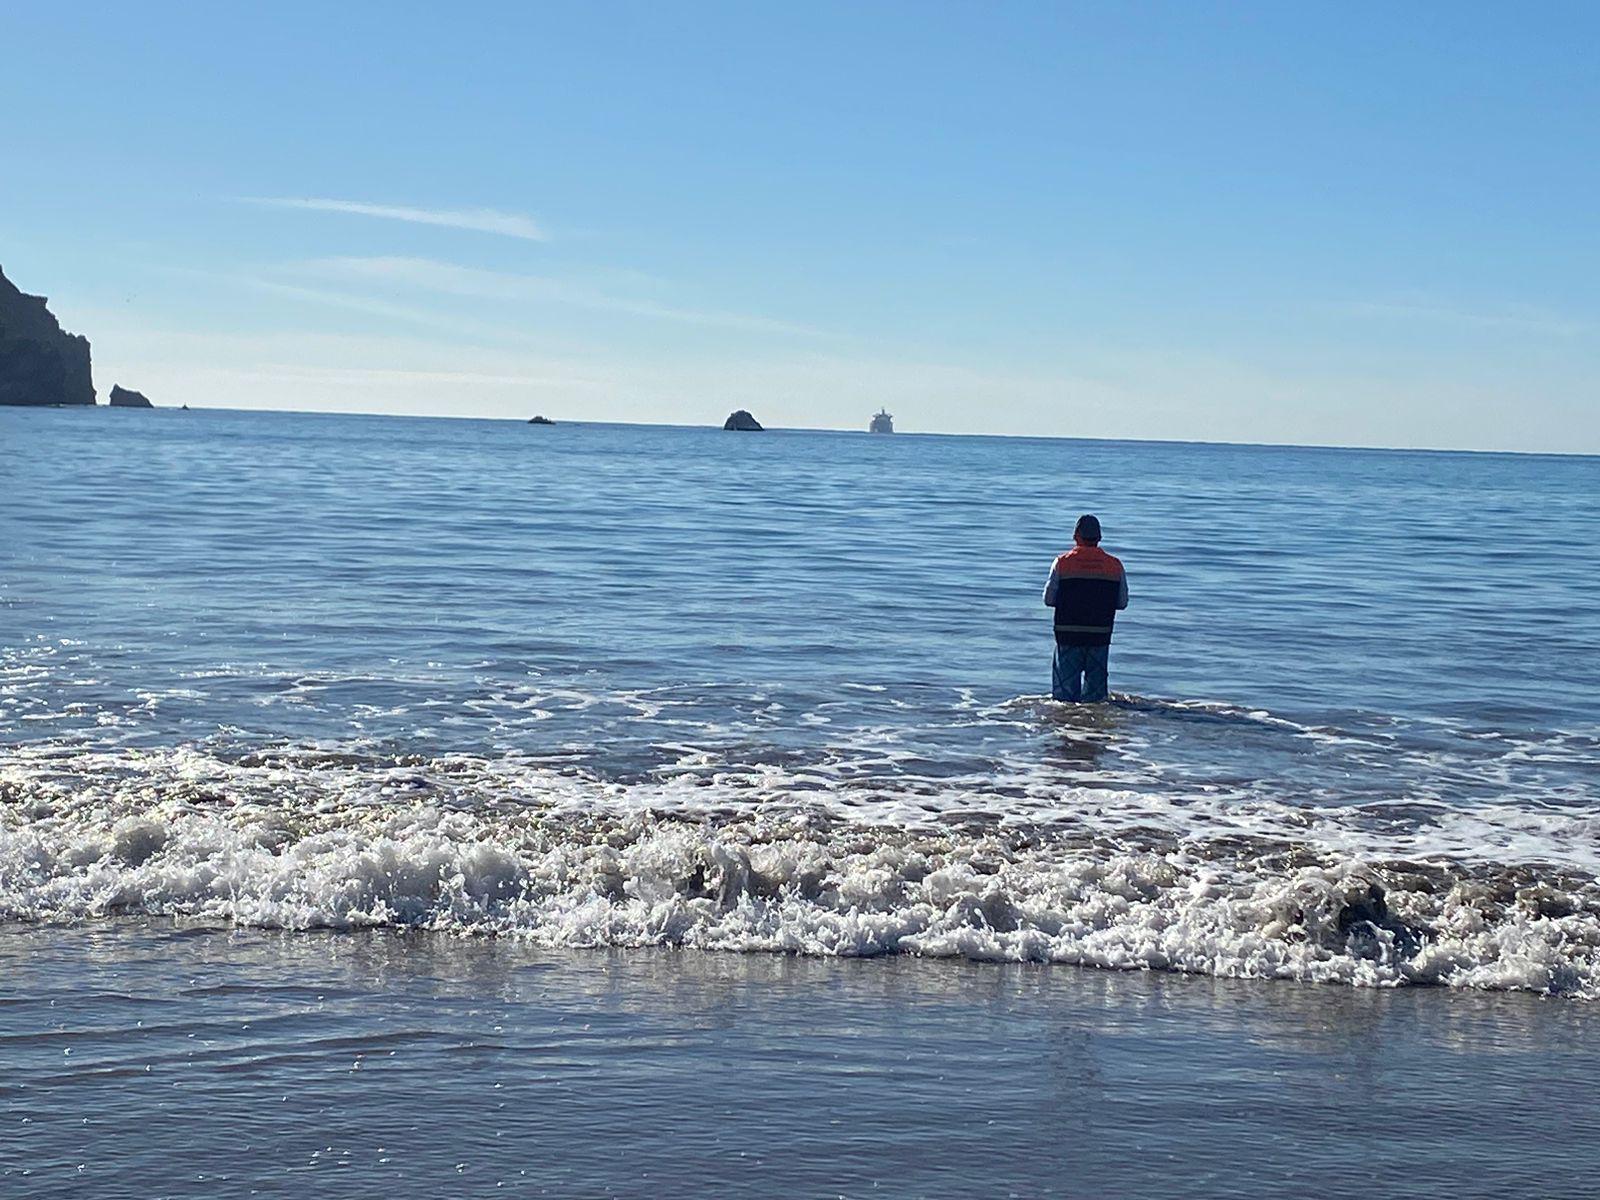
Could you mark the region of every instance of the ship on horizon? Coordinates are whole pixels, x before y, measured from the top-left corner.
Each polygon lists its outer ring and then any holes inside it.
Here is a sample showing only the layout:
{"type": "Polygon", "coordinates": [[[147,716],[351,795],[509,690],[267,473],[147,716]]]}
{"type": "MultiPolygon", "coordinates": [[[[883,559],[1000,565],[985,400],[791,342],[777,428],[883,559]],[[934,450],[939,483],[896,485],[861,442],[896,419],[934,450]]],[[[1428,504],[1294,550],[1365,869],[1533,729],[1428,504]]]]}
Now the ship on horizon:
{"type": "Polygon", "coordinates": [[[894,432],[892,416],[884,409],[880,408],[880,412],[873,416],[869,428],[869,432],[877,434],[890,434],[894,432]]]}

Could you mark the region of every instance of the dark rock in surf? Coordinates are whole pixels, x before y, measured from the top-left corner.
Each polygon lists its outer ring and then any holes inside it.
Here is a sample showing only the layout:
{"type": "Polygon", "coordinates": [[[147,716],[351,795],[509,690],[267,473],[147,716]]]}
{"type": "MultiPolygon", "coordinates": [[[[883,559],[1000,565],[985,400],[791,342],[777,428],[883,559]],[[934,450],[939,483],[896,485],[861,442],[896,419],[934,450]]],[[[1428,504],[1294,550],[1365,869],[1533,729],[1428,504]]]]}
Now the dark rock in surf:
{"type": "Polygon", "coordinates": [[[153,408],[151,401],[141,393],[113,385],[109,398],[109,405],[115,407],[142,408],[153,408]]]}
{"type": "Polygon", "coordinates": [[[723,426],[723,430],[740,431],[762,431],[763,427],[748,410],[737,410],[728,417],[723,426]]]}
{"type": "Polygon", "coordinates": [[[47,306],[46,298],[21,292],[0,270],[0,405],[47,406],[90,406],[96,404],[92,379],[89,341],[84,336],[65,332],[47,306]]]}
{"type": "Polygon", "coordinates": [[[1369,884],[1366,896],[1357,896],[1341,908],[1337,918],[1338,931],[1345,939],[1347,949],[1358,957],[1376,960],[1388,959],[1391,952],[1405,959],[1413,958],[1433,935],[1433,930],[1409,925],[1390,914],[1384,892],[1376,883],[1369,884]]]}

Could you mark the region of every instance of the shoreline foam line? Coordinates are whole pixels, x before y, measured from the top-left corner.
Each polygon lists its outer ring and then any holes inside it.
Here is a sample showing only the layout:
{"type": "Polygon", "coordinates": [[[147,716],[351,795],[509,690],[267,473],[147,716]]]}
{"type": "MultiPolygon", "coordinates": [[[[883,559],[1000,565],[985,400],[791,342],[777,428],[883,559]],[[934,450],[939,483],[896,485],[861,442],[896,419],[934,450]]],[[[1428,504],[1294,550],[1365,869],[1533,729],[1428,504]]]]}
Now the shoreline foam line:
{"type": "MultiPolygon", "coordinates": [[[[1600,890],[1593,875],[1570,864],[1400,857],[1288,835],[1199,826],[1182,836],[1157,824],[1084,821],[1033,825],[959,811],[912,828],[888,809],[831,805],[762,790],[615,784],[489,760],[382,763],[352,752],[282,750],[236,763],[187,751],[15,756],[0,769],[0,920],[66,923],[115,915],[192,918],[287,930],[397,927],[517,937],[548,947],[648,946],[845,956],[900,954],[985,961],[1022,961],[1383,987],[1424,983],[1600,999],[1600,890]]],[[[1093,793],[1099,814],[1115,807],[1120,793],[1093,793]]]]}

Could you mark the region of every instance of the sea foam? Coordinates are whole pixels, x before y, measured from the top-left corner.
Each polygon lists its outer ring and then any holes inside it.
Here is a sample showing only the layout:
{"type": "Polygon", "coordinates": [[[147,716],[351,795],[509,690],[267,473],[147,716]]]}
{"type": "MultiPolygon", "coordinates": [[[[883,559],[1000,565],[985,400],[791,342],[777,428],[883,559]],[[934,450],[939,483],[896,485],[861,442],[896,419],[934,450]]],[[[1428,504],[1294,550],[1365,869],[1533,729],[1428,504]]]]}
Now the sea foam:
{"type": "MultiPolygon", "coordinates": [[[[515,937],[550,946],[668,946],[708,950],[854,956],[900,954],[985,961],[1058,963],[1374,986],[1421,984],[1525,990],[1585,999],[1600,997],[1600,890],[1582,855],[1562,862],[1549,853],[1572,829],[1511,829],[1492,855],[1414,854],[1352,824],[1207,819],[1203,804],[1096,791],[1058,798],[1053,820],[993,820],[990,802],[913,818],[887,801],[790,792],[771,770],[758,781],[614,783],[510,759],[385,759],[350,751],[303,747],[229,758],[197,750],[16,753],[0,769],[0,919],[74,922],[124,913],[292,930],[387,926],[515,937]]],[[[1465,817],[1488,829],[1496,819],[1482,812],[1465,817]]]]}

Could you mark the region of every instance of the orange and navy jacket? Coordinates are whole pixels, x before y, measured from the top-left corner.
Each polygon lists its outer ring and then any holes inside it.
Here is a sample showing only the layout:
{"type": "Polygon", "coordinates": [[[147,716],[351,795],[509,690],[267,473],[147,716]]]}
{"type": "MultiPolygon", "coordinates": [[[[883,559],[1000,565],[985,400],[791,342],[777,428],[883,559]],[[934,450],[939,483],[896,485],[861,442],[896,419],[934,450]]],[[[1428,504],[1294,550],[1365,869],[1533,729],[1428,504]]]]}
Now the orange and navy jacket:
{"type": "Polygon", "coordinates": [[[1118,559],[1095,546],[1078,545],[1055,560],[1044,592],[1044,604],[1054,609],[1055,637],[1060,645],[1095,646],[1110,645],[1116,612],[1128,606],[1128,589],[1124,567],[1118,559]]]}

